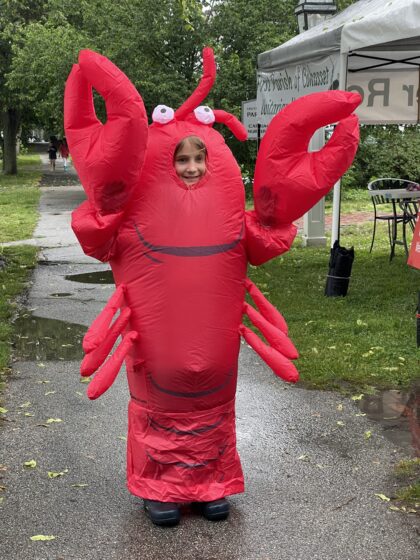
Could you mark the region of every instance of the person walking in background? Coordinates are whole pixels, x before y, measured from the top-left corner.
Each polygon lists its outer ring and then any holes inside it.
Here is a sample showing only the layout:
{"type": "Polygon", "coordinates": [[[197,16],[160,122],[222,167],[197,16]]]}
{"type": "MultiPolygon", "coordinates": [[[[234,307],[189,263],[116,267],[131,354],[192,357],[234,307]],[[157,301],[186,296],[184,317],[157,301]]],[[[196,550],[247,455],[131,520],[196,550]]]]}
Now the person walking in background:
{"type": "Polygon", "coordinates": [[[55,170],[56,161],[57,157],[57,149],[55,145],[54,144],[53,137],[51,137],[47,152],[48,152],[50,164],[50,169],[55,170]]]}
{"type": "Polygon", "coordinates": [[[68,163],[69,149],[67,143],[66,138],[64,137],[61,142],[59,148],[59,152],[61,156],[63,159],[64,167],[64,171],[68,170],[67,169],[68,163]]]}

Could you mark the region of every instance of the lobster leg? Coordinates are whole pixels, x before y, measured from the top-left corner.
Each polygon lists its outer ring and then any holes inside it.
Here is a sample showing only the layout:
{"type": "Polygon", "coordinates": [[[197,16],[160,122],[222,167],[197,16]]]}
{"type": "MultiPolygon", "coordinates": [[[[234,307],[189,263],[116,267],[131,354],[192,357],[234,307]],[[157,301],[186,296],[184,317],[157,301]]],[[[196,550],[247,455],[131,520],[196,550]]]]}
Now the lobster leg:
{"type": "Polygon", "coordinates": [[[240,334],[267,364],[277,376],[288,382],[296,383],[300,375],[291,360],[298,358],[298,353],[295,347],[291,341],[287,336],[287,325],[284,319],[274,306],[269,302],[252,282],[247,277],[246,282],[246,289],[258,307],[261,313],[260,313],[247,303],[244,303],[244,311],[251,321],[260,331],[269,343],[269,345],[265,344],[256,334],[243,324],[240,325],[239,330],[240,334]]]}
{"type": "Polygon", "coordinates": [[[91,352],[101,344],[106,336],[106,332],[116,312],[122,305],[124,301],[124,295],[125,287],[122,283],[118,287],[99,315],[93,322],[85,335],[82,343],[84,352],[87,353],[91,352]]]}
{"type": "Polygon", "coordinates": [[[92,400],[96,399],[109,389],[115,380],[120,370],[125,357],[131,348],[138,335],[136,331],[131,331],[125,335],[121,344],[120,344],[115,352],[98,371],[88,387],[87,396],[92,400]]]}
{"type": "Polygon", "coordinates": [[[105,361],[109,353],[112,349],[119,335],[123,334],[131,315],[131,309],[124,307],[115,321],[111,324],[114,317],[124,304],[125,285],[120,285],[116,290],[101,312],[91,325],[83,340],[83,347],[86,354],[81,365],[81,376],[88,376],[98,370],[94,378],[88,387],[87,394],[90,399],[95,399],[102,395],[113,384],[125,358],[138,337],[138,332],[130,331],[124,335],[121,343],[110,357],[105,361]]]}

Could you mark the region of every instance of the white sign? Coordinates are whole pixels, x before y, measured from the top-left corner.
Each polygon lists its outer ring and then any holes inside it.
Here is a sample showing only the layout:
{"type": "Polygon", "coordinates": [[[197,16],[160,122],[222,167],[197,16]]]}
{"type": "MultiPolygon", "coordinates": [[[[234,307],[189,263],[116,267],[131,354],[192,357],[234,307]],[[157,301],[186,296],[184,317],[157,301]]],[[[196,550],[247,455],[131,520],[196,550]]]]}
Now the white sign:
{"type": "Polygon", "coordinates": [[[248,140],[257,140],[258,136],[258,130],[257,107],[257,102],[255,98],[254,100],[244,101],[242,103],[242,123],[245,127],[248,133],[248,140]]]}
{"type": "Polygon", "coordinates": [[[412,70],[398,70],[378,71],[374,70],[349,73],[347,80],[347,90],[360,93],[363,99],[362,103],[356,111],[361,123],[378,124],[391,124],[418,123],[418,104],[419,72],[417,68],[412,70]]]}
{"type": "Polygon", "coordinates": [[[306,94],[333,89],[338,89],[339,79],[339,54],[312,61],[295,65],[276,71],[269,72],[257,71],[257,108],[258,120],[261,126],[261,137],[263,136],[270,121],[284,107],[296,99],[306,94]]]}

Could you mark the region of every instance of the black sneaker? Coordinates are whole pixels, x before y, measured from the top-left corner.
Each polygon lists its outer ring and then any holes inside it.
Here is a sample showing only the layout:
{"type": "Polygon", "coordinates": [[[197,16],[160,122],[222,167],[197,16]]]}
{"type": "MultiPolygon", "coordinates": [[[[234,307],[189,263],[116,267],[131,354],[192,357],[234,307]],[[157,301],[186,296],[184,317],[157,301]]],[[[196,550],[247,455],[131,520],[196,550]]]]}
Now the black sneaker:
{"type": "Polygon", "coordinates": [[[224,498],[209,502],[202,502],[197,504],[202,515],[207,519],[213,521],[225,520],[229,516],[230,506],[229,502],[224,498]]]}
{"type": "Polygon", "coordinates": [[[178,524],[180,520],[180,511],[178,506],[176,503],[168,502],[163,502],[151,500],[144,499],[144,507],[151,520],[155,525],[164,526],[174,526],[178,524]]]}

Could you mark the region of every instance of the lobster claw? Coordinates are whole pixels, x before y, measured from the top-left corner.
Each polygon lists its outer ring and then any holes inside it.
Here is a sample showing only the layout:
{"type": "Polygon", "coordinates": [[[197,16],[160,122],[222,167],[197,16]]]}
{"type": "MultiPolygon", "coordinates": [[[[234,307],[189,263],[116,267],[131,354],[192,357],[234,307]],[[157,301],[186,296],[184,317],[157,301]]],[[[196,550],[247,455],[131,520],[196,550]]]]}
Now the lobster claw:
{"type": "Polygon", "coordinates": [[[351,165],[357,149],[359,140],[358,117],[352,113],[361,101],[360,94],[336,90],[311,94],[300,98],[290,104],[274,117],[267,129],[259,150],[255,171],[254,184],[254,200],[256,213],[261,223],[266,226],[275,227],[292,222],[304,214],[326,194],[351,165]],[[340,121],[327,145],[317,152],[308,152],[309,141],[316,130],[320,127],[340,121]]]}
{"type": "Polygon", "coordinates": [[[137,182],[144,158],[147,142],[147,117],[143,102],[137,90],[124,73],[105,57],[89,50],[82,50],[79,54],[79,63],[74,65],[66,83],[64,102],[64,117],[66,136],[74,164],[91,203],[100,213],[105,214],[121,210],[127,202],[137,182]],[[107,121],[104,125],[96,118],[92,94],[92,86],[105,99],[107,114],[107,121]]]}

